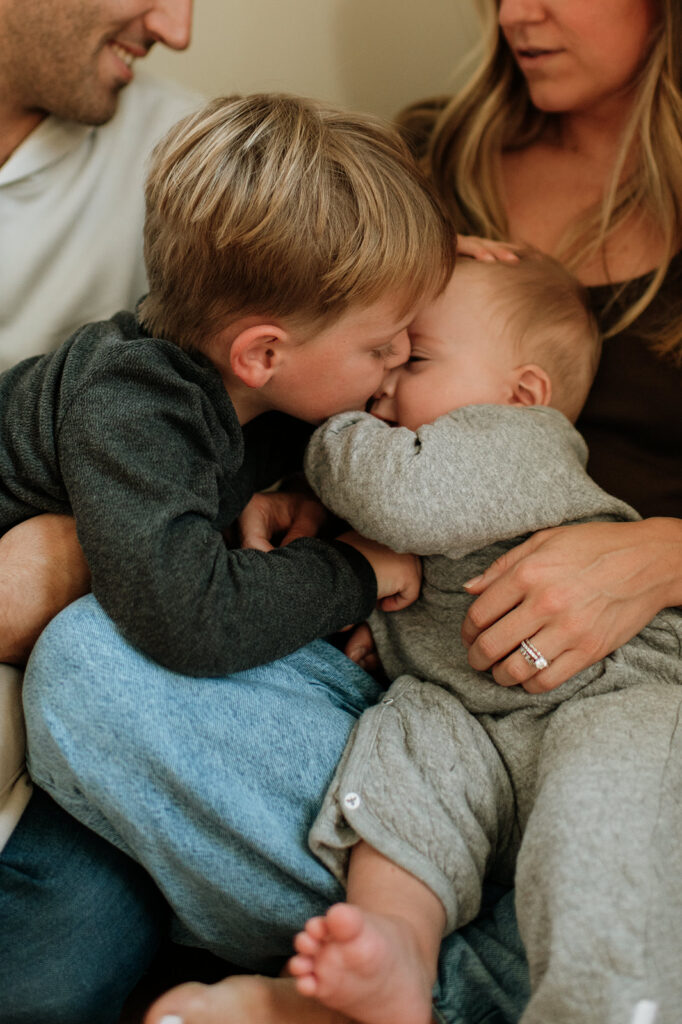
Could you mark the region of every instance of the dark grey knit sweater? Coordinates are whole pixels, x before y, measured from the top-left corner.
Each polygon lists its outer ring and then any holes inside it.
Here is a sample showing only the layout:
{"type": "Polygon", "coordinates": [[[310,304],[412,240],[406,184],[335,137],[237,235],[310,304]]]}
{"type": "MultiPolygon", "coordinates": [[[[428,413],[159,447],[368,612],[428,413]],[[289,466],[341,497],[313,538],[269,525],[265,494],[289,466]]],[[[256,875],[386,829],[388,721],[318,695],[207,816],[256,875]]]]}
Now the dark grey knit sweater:
{"type": "Polygon", "coordinates": [[[39,512],[72,512],[91,572],[95,595],[129,641],[166,667],[192,675],[222,675],[281,657],[304,644],[366,617],[376,600],[376,583],[369,563],[349,545],[305,538],[269,553],[228,548],[221,533],[235,520],[253,493],[299,466],[310,427],[277,412],[260,416],[242,429],[218,372],[202,355],[185,353],[167,341],[149,338],[131,313],[119,313],[109,321],[84,326],[53,354],[24,361],[0,376],[0,533],[39,512]]]}

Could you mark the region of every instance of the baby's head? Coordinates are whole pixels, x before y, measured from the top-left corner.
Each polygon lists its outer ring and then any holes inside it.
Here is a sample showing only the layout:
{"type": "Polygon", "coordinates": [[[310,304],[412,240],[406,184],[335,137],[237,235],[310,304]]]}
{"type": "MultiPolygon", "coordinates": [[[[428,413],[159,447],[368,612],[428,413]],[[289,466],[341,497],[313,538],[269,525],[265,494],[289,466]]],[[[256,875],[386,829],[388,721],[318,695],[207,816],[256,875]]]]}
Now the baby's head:
{"type": "Polygon", "coordinates": [[[601,344],[596,322],[588,307],[586,290],[560,263],[533,250],[521,251],[518,263],[486,262],[460,258],[453,276],[443,292],[417,315],[410,327],[411,361],[391,372],[373,404],[371,411],[382,419],[414,430],[456,408],[477,404],[551,405],[574,422],[583,406],[597,367],[601,344]]]}
{"type": "Polygon", "coordinates": [[[348,312],[391,298],[402,315],[415,307],[417,301],[437,294],[448,280],[454,261],[454,233],[434,192],[393,128],[372,116],[350,113],[316,101],[285,95],[256,95],[216,99],[175,126],[155,150],[146,189],[145,255],[150,289],[140,308],[140,318],[150,332],[187,348],[204,349],[206,340],[232,322],[251,317],[272,321],[288,320],[318,329],[327,326],[348,312]]]}

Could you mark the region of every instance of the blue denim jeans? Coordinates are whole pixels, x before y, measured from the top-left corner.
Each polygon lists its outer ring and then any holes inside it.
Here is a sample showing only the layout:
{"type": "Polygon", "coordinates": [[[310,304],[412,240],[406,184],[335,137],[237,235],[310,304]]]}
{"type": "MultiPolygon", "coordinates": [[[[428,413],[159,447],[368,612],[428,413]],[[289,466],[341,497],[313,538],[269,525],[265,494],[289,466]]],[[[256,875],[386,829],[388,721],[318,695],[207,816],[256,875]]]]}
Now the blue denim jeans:
{"type": "Polygon", "coordinates": [[[70,817],[45,794],[36,788],[19,824],[0,856],[0,1021],[4,1024],[113,1024],[118,1020],[123,1002],[153,957],[169,914],[154,885],[139,866],[70,817]]]}
{"type": "MultiPolygon", "coordinates": [[[[244,968],[273,972],[290,953],[292,936],[312,914],[322,913],[329,904],[344,897],[338,883],[308,851],[307,834],[357,717],[381,692],[377,682],[325,641],[317,641],[277,662],[225,678],[189,678],[166,671],[127,645],[91,595],[69,607],[49,625],[35,649],[24,680],[30,772],[70,813],[144,866],[171,904],[186,939],[244,968]]],[[[500,1024],[517,1020],[527,999],[527,980],[510,895],[475,923],[444,942],[436,1004],[447,1024],[500,1024]]]]}

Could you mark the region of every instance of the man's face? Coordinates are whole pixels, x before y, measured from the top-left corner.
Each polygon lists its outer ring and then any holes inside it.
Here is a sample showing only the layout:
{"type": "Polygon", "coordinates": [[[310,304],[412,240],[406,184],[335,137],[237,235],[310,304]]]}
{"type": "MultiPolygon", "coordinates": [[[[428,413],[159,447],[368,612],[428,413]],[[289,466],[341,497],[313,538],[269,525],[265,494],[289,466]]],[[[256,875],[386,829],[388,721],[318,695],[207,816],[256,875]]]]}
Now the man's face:
{"type": "Polygon", "coordinates": [[[0,85],[4,94],[0,102],[8,114],[49,113],[87,124],[103,124],[112,117],[116,109],[118,92],[132,80],[134,59],[144,57],[157,40],[177,50],[185,49],[190,40],[192,0],[0,0],[0,85]]]}

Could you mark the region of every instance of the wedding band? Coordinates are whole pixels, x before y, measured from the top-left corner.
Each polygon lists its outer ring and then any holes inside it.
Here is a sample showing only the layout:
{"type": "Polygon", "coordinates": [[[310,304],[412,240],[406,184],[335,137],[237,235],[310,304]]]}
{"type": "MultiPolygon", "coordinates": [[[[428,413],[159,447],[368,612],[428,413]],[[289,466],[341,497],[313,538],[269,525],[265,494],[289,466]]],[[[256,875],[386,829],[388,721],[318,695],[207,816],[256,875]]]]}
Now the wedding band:
{"type": "Polygon", "coordinates": [[[535,669],[539,671],[548,667],[549,662],[541,653],[530,641],[526,639],[521,642],[519,649],[526,661],[533,665],[535,669]]]}

